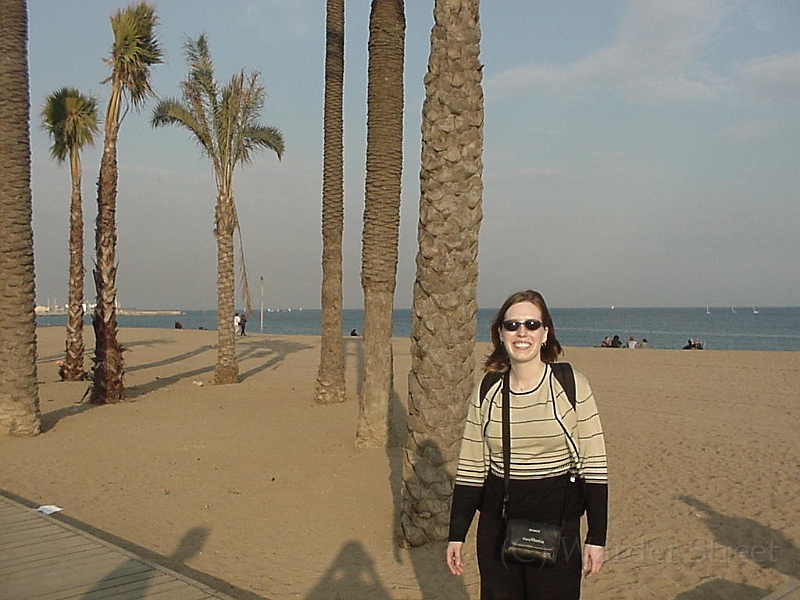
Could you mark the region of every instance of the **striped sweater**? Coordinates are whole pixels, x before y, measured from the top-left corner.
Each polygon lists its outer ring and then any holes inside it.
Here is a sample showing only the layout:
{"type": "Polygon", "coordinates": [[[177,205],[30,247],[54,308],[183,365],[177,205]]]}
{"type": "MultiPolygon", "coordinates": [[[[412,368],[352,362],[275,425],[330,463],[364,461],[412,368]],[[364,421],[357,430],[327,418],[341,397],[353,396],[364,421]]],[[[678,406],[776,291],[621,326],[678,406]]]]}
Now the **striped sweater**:
{"type": "MultiPolygon", "coordinates": [[[[574,409],[548,365],[542,384],[532,391],[511,395],[511,474],[512,486],[521,481],[533,484],[564,475],[575,465],[584,481],[585,502],[589,523],[588,542],[598,545],[605,545],[607,513],[607,465],[603,433],[594,397],[586,377],[575,371],[576,405],[574,409]],[[575,444],[578,455],[554,416],[554,407],[575,444]]],[[[452,510],[450,540],[463,541],[470,523],[481,502],[483,488],[489,476],[502,480],[504,473],[502,451],[502,379],[492,386],[481,403],[478,385],[470,398],[465,429],[460,452],[452,510]]]]}

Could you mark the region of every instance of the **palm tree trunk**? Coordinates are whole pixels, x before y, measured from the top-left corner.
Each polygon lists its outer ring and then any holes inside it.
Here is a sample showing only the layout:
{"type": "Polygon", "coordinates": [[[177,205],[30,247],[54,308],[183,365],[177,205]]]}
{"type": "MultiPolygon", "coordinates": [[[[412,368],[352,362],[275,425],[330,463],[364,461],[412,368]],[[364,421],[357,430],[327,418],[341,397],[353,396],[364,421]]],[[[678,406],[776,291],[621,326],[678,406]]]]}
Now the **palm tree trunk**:
{"type": "Polygon", "coordinates": [[[35,435],[40,432],[40,419],[36,359],[35,298],[32,219],[31,164],[29,121],[30,104],[27,47],[27,3],[23,0],[0,0],[0,432],[20,436],[35,435]]]}
{"type": "Polygon", "coordinates": [[[343,198],[343,92],[344,66],[344,0],[327,0],[326,64],[325,75],[323,195],[322,220],[322,277],[321,296],[322,318],[320,363],[316,383],[315,397],[318,403],[332,403],[346,400],[342,322],[342,242],[344,217],[343,198]]]}
{"type": "Polygon", "coordinates": [[[95,352],[92,379],[91,402],[97,404],[117,403],[126,400],[123,382],[124,369],[122,347],[118,341],[118,329],[116,308],[116,245],[117,241],[116,208],[118,172],[117,159],[117,140],[119,125],[118,120],[120,91],[112,90],[105,126],[104,146],[97,188],[98,207],[95,236],[96,262],[93,273],[96,290],[96,306],[93,316],[93,325],[95,336],[95,352]]]}
{"type": "Polygon", "coordinates": [[[86,373],[84,366],[84,347],[83,325],[84,311],[83,307],[85,278],[83,233],[84,223],[83,219],[81,185],[82,176],[79,150],[71,149],[70,154],[70,164],[72,187],[70,209],[68,311],[66,330],[66,340],[65,359],[59,370],[62,380],[73,381],[85,379],[86,373]]]}
{"type": "Polygon", "coordinates": [[[476,337],[478,236],[482,213],[483,98],[479,52],[480,34],[478,0],[436,0],[422,122],[421,200],[418,233],[417,276],[414,288],[412,319],[412,366],[409,378],[408,429],[404,459],[401,525],[406,543],[416,546],[447,538],[449,510],[468,398],[474,384],[474,350],[476,337]]]}
{"type": "Polygon", "coordinates": [[[217,271],[218,311],[218,350],[215,371],[215,384],[229,384],[238,382],[238,367],[235,352],[234,312],[235,294],[234,235],[236,220],[233,205],[233,199],[229,193],[223,193],[217,198],[216,211],[217,271]]]}
{"type": "Polygon", "coordinates": [[[396,281],[402,165],[403,115],[403,82],[405,23],[403,0],[373,0],[370,18],[370,36],[369,40],[367,149],[361,281],[364,294],[364,351],[363,374],[356,442],[362,446],[385,446],[389,438],[389,401],[393,383],[391,342],[394,292],[396,281]]]}

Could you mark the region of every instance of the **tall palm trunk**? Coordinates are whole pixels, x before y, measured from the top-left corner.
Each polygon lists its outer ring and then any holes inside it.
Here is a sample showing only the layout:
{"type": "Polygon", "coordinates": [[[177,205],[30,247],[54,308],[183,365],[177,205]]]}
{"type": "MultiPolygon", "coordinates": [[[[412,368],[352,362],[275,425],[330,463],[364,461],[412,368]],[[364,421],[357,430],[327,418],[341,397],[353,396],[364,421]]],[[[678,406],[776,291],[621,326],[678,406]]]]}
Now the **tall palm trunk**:
{"type": "Polygon", "coordinates": [[[418,233],[419,246],[412,316],[412,365],[409,380],[409,416],[403,477],[404,481],[401,524],[406,543],[416,546],[435,540],[447,540],[449,509],[469,394],[473,388],[474,350],[476,337],[478,236],[482,213],[483,92],[481,86],[479,0],[436,0],[422,122],[421,200],[418,233]]]}
{"type": "Polygon", "coordinates": [[[233,199],[229,192],[224,192],[217,196],[215,234],[217,241],[217,274],[218,310],[218,355],[215,370],[215,384],[237,383],[238,379],[238,366],[235,354],[234,310],[235,296],[234,232],[236,227],[236,219],[233,199]]]}
{"type": "MultiPolygon", "coordinates": [[[[265,89],[258,81],[258,71],[246,75],[243,70],[232,76],[228,85],[219,85],[214,79],[214,68],[206,35],[187,40],[185,47],[190,73],[181,84],[182,100],[162,99],[154,109],[151,124],[155,127],[178,124],[190,131],[212,162],[217,192],[215,205],[214,232],[217,241],[218,351],[215,375],[215,384],[235,383],[238,378],[235,343],[234,318],[235,287],[234,234],[238,229],[242,238],[233,194],[233,178],[236,165],[249,163],[252,152],[259,149],[271,149],[281,159],[284,149],[283,137],[277,129],[263,125],[258,121],[258,115],[264,104],[265,89]]],[[[242,247],[241,264],[246,312],[250,312],[249,291],[242,247]]]]}
{"type": "Polygon", "coordinates": [[[84,364],[84,338],[83,331],[85,274],[83,232],[84,226],[81,189],[82,179],[81,163],[79,149],[70,149],[71,191],[70,216],[69,253],[68,314],[66,329],[66,340],[65,359],[60,369],[62,380],[73,381],[84,379],[86,375],[84,364]]]}
{"type": "Polygon", "coordinates": [[[122,91],[120,85],[113,85],[105,122],[103,151],[97,187],[97,209],[95,239],[96,263],[93,273],[96,290],[96,306],[93,316],[93,325],[95,336],[95,352],[92,379],[91,402],[98,404],[117,403],[126,399],[123,381],[124,369],[122,347],[118,341],[118,328],[116,312],[116,246],[117,240],[116,207],[118,174],[117,155],[117,140],[119,128],[120,103],[122,91]]]}
{"type": "Polygon", "coordinates": [[[316,401],[320,403],[343,402],[346,398],[342,328],[342,243],[344,216],[343,201],[343,90],[344,68],[344,0],[327,0],[324,120],[323,193],[322,212],[322,274],[321,297],[322,318],[320,363],[316,383],[316,401]]]}
{"type": "Polygon", "coordinates": [[[37,382],[33,237],[32,226],[31,163],[29,121],[30,105],[27,48],[27,3],[23,0],[0,0],[0,432],[13,435],[37,435],[41,429],[37,382]]]}
{"type": "Polygon", "coordinates": [[[397,269],[399,218],[402,164],[403,114],[403,82],[405,23],[403,0],[373,0],[370,18],[368,85],[367,149],[361,283],[364,291],[363,376],[357,431],[357,444],[363,446],[385,446],[389,438],[389,401],[393,388],[393,360],[391,344],[393,303],[397,269]]]}

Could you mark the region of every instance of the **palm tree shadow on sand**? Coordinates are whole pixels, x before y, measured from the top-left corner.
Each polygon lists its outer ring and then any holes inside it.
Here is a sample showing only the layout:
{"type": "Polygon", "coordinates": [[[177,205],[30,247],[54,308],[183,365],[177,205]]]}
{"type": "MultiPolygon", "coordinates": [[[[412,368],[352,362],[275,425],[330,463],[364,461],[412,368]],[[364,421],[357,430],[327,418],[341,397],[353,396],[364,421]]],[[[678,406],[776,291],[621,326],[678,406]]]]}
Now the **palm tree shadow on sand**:
{"type": "Polygon", "coordinates": [[[796,578],[800,577],[800,552],[793,542],[781,532],[746,517],[729,516],[719,512],[704,502],[691,496],[679,496],[678,499],[690,506],[701,511],[700,515],[718,543],[738,554],[744,555],[763,568],[769,568],[788,576],[796,578]]]}
{"type": "Polygon", "coordinates": [[[717,578],[708,581],[693,589],[679,594],[675,596],[675,600],[729,600],[733,599],[746,600],[758,600],[763,598],[768,592],[764,589],[749,585],[730,581],[725,579],[717,578]]]}
{"type": "MultiPolygon", "coordinates": [[[[781,532],[764,525],[750,518],[725,515],[699,499],[685,495],[677,497],[681,501],[700,512],[696,515],[701,517],[721,548],[715,548],[707,543],[701,548],[707,560],[726,560],[733,554],[744,556],[765,569],[772,569],[784,575],[794,578],[800,577],[800,551],[795,544],[781,532]]],[[[767,591],[750,585],[738,583],[719,578],[704,583],[700,586],[676,596],[676,600],[696,600],[737,598],[755,600],[763,597],[767,591]]]]}
{"type": "Polygon", "coordinates": [[[352,371],[359,375],[356,379],[356,389],[354,393],[357,398],[361,395],[362,378],[361,376],[363,368],[363,340],[359,337],[349,337],[344,339],[343,343],[344,349],[345,372],[352,371]]]}
{"type": "MultiPolygon", "coordinates": [[[[445,544],[438,542],[434,542],[422,547],[409,548],[406,554],[411,561],[422,599],[445,598],[452,600],[468,600],[469,596],[463,578],[452,575],[447,568],[445,560],[445,544]]],[[[403,458],[405,454],[404,442],[407,435],[407,409],[400,401],[399,396],[393,391],[389,411],[392,421],[390,431],[392,432],[386,450],[390,466],[390,483],[394,505],[394,514],[393,531],[395,546],[395,562],[402,563],[403,557],[400,547],[404,540],[401,522],[403,502],[403,458]]],[[[433,440],[429,440],[424,443],[425,447],[421,454],[430,456],[434,464],[443,464],[442,452],[438,444],[433,440]]]]}
{"type": "MultiPolygon", "coordinates": [[[[242,369],[238,380],[242,382],[264,371],[277,368],[289,355],[312,348],[308,345],[286,340],[257,338],[253,336],[240,343],[240,347],[237,351],[237,361],[242,369]]],[[[192,379],[197,377],[210,376],[215,371],[215,346],[203,346],[197,350],[149,365],[134,368],[130,370],[146,368],[150,366],[162,366],[174,363],[175,364],[204,352],[208,352],[208,361],[203,365],[193,369],[177,372],[171,375],[163,377],[154,377],[146,382],[131,386],[127,388],[127,396],[129,400],[135,400],[147,394],[175,383],[184,379],[192,379]]]]}
{"type": "Polygon", "coordinates": [[[274,369],[283,362],[289,355],[313,348],[311,345],[290,340],[266,338],[252,340],[248,339],[246,343],[238,342],[242,345],[237,351],[237,361],[242,369],[239,375],[239,381],[241,382],[263,371],[274,369]]]}

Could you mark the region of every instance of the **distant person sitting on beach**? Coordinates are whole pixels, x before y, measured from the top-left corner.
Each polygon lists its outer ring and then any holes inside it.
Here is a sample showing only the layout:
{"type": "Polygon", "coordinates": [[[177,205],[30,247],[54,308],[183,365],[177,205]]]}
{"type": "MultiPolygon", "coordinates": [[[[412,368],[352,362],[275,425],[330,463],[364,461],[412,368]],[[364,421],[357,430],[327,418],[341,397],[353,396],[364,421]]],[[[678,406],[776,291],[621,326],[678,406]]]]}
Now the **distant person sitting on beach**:
{"type": "Polygon", "coordinates": [[[606,348],[610,348],[611,346],[611,338],[607,335],[602,341],[600,347],[606,348]]]}
{"type": "Polygon", "coordinates": [[[183,327],[182,323],[179,321],[175,321],[174,326],[175,329],[182,329],[183,327]]]}
{"type": "Polygon", "coordinates": [[[620,335],[614,335],[612,340],[611,341],[611,347],[614,348],[621,348],[622,346],[622,342],[619,336],[620,335]]]}
{"type": "Polygon", "coordinates": [[[648,349],[649,347],[649,343],[647,339],[648,338],[643,338],[641,343],[640,346],[641,349],[648,349]]]}
{"type": "Polygon", "coordinates": [[[682,349],[686,350],[697,349],[702,350],[704,345],[702,340],[696,340],[689,338],[687,344],[682,349]]]}
{"type": "Polygon", "coordinates": [[[638,344],[637,340],[632,336],[628,338],[627,347],[630,349],[636,349],[636,348],[638,344]]]}
{"type": "Polygon", "coordinates": [[[353,337],[357,337],[358,335],[358,333],[356,329],[352,329],[350,333],[350,336],[353,337]]]}

